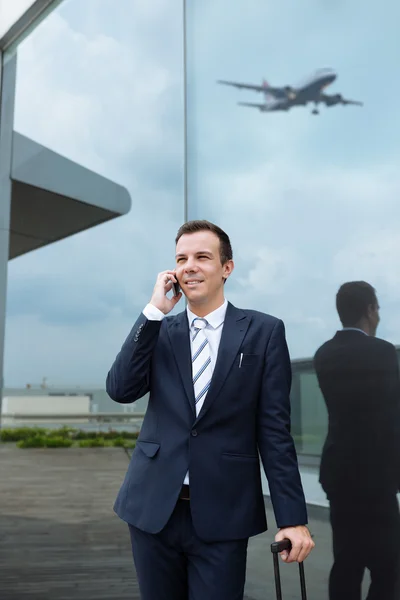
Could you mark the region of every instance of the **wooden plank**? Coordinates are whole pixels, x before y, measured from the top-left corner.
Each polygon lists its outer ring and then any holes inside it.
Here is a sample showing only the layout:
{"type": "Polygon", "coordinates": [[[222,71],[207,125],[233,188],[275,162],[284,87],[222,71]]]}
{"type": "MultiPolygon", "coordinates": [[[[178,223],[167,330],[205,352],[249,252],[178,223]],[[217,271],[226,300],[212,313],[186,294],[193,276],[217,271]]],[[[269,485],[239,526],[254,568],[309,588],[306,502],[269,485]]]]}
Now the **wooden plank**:
{"type": "Polygon", "coordinates": [[[128,528],[112,511],[113,503],[126,471],[128,460],[124,450],[119,448],[21,449],[8,444],[0,446],[0,594],[1,600],[126,600],[136,600],[140,598],[132,559],[128,528]]]}

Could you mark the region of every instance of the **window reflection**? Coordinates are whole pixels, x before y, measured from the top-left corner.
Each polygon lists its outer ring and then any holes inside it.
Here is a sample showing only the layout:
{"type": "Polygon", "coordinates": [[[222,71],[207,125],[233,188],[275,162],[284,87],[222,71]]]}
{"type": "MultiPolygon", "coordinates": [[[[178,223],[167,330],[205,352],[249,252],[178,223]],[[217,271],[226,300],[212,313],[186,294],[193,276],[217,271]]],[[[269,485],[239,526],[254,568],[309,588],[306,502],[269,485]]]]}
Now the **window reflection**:
{"type": "MultiPolygon", "coordinates": [[[[236,269],[226,289],[228,299],[237,306],[251,307],[284,319],[293,366],[292,405],[292,431],[300,458],[307,497],[312,504],[326,506],[326,496],[319,483],[319,461],[327,432],[328,415],[312,362],[316,350],[342,328],[333,303],[338,287],[345,281],[364,280],[372,282],[378,290],[382,316],[378,336],[396,345],[400,343],[400,320],[398,314],[400,289],[396,260],[399,250],[400,211],[398,200],[400,185],[398,166],[400,124],[396,118],[399,81],[392,79],[399,47],[396,25],[400,16],[400,7],[392,0],[383,8],[372,1],[363,6],[363,17],[360,21],[360,6],[340,3],[331,8],[319,3],[301,4],[287,1],[277,4],[255,1],[247,11],[225,0],[187,3],[188,193],[188,218],[206,218],[224,227],[231,235],[236,269]]],[[[377,451],[376,437],[371,437],[370,442],[377,451]]],[[[364,578],[365,597],[369,577],[364,578]]],[[[318,597],[328,594],[325,586],[318,597]]]]}
{"type": "Polygon", "coordinates": [[[132,199],[132,207],[129,214],[24,256],[10,263],[9,274],[6,355],[6,379],[8,385],[21,385],[47,377],[50,384],[104,385],[104,375],[122,339],[138,314],[149,300],[157,273],[174,265],[174,237],[184,215],[183,180],[183,138],[182,7],[177,5],[173,11],[167,2],[157,2],[157,10],[144,7],[143,3],[120,0],[117,10],[113,0],[82,3],[76,0],[65,0],[21,44],[18,49],[15,117],[14,130],[57,153],[127,188],[132,199]],[[33,338],[42,342],[32,345],[33,338]]]}

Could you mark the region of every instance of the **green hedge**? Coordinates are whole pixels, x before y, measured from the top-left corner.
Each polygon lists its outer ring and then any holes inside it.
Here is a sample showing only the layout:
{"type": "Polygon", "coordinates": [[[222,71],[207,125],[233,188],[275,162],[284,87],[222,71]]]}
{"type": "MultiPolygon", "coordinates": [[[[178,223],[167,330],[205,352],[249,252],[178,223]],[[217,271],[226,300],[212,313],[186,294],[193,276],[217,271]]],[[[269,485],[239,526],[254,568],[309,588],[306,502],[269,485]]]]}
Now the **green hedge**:
{"type": "Polygon", "coordinates": [[[66,438],[74,440],[84,440],[97,439],[101,438],[107,440],[123,439],[130,440],[136,440],[139,434],[139,432],[109,430],[100,432],[94,431],[86,431],[79,429],[72,428],[64,426],[58,429],[50,429],[34,427],[5,428],[0,430],[0,441],[5,442],[15,442],[29,438],[36,435],[40,435],[66,438]]]}
{"type": "Polygon", "coordinates": [[[27,439],[33,437],[37,435],[47,435],[48,430],[43,428],[22,427],[16,428],[0,429],[0,441],[5,442],[16,442],[27,439]]]}
{"type": "Polygon", "coordinates": [[[139,432],[131,432],[125,431],[119,432],[111,429],[105,432],[87,432],[82,430],[66,427],[62,427],[56,430],[34,427],[23,427],[19,428],[10,428],[0,430],[0,442],[17,442],[18,448],[48,447],[52,448],[78,446],[83,448],[88,447],[117,447],[134,448],[139,432]]]}
{"type": "Polygon", "coordinates": [[[112,440],[108,440],[100,437],[95,439],[80,440],[78,443],[79,447],[87,448],[90,447],[117,447],[134,448],[137,441],[129,441],[122,438],[116,438],[112,440]]]}
{"type": "Polygon", "coordinates": [[[63,448],[72,446],[73,441],[59,436],[55,436],[35,435],[31,437],[18,441],[16,445],[20,448],[34,448],[45,447],[52,448],[63,447],[63,448]]]}

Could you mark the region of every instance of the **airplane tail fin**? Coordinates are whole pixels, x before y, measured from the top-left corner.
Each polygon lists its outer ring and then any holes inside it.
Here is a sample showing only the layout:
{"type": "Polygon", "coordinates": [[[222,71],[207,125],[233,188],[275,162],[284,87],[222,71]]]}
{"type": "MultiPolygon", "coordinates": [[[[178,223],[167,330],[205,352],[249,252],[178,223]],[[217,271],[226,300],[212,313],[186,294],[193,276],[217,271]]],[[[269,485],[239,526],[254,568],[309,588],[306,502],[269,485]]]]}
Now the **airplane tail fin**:
{"type": "Polygon", "coordinates": [[[265,104],[268,105],[272,104],[275,100],[274,96],[269,91],[270,85],[267,80],[263,79],[262,86],[264,90],[263,93],[265,101],[265,104]]]}

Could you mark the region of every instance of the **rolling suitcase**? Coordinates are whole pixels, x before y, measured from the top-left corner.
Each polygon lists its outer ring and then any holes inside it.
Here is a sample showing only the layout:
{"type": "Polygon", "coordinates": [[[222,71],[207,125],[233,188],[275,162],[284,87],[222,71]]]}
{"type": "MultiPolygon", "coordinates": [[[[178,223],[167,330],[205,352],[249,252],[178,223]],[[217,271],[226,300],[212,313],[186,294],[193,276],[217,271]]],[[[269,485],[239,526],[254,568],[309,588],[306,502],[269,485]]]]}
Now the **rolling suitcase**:
{"type": "MultiPolygon", "coordinates": [[[[285,550],[291,550],[291,544],[290,540],[286,539],[280,542],[275,542],[271,544],[271,551],[273,555],[274,567],[274,571],[276,592],[276,596],[277,600],[282,600],[281,582],[280,578],[279,561],[279,553],[285,550]]],[[[301,596],[302,600],[307,600],[307,596],[305,580],[304,567],[304,563],[299,563],[299,569],[301,592],[301,596]]]]}

